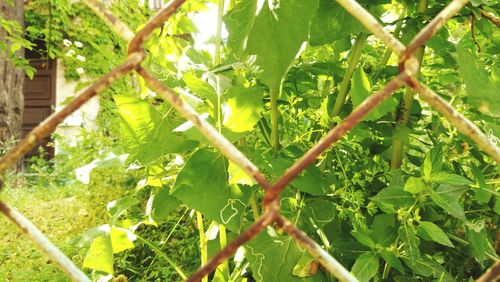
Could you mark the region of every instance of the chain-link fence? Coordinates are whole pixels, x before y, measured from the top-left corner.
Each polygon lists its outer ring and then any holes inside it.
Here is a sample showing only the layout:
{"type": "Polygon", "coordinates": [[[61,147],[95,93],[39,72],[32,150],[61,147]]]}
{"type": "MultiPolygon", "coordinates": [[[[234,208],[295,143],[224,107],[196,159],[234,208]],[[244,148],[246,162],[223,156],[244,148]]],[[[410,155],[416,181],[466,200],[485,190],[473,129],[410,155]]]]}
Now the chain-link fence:
{"type": "MultiPolygon", "coordinates": [[[[263,205],[265,212],[251,226],[195,272],[185,281],[199,281],[205,276],[215,270],[217,266],[234,254],[238,248],[253,238],[271,224],[276,224],[292,237],[311,253],[323,267],[341,281],[358,281],[351,273],[319,245],[280,213],[280,194],[292,180],[296,177],[322,153],[338,140],[398,89],[404,86],[411,88],[426,102],[441,114],[463,134],[468,137],[495,161],[500,165],[500,148],[490,141],[484,133],[432,90],[415,78],[420,64],[414,56],[415,51],[434,35],[449,19],[467,4],[468,0],[454,0],[444,9],[424,28],[418,33],[408,46],[405,46],[381,25],[379,21],[354,0],[335,0],[342,6],[370,31],[387,45],[400,59],[400,73],[386,84],[384,88],[370,96],[343,121],[330,130],[323,138],[298,160],[272,185],[251,161],[175,93],[140,65],[147,55],[142,44],[156,28],[162,27],[170,16],[183,4],[186,0],[174,0],[166,7],[160,11],[136,34],[109,12],[106,7],[96,0],[85,0],[86,4],[108,24],[116,33],[129,42],[128,55],[126,61],[104,76],[80,94],[65,107],[46,119],[0,159],[0,175],[4,172],[55,130],[56,126],[91,98],[108,87],[111,83],[129,72],[134,71],[143,77],[149,88],[159,94],[182,115],[193,123],[202,134],[231,161],[237,165],[263,187],[264,191],[263,205]]],[[[61,268],[73,281],[91,281],[28,220],[15,210],[0,201],[0,211],[19,227],[32,240],[34,244],[61,268]]],[[[498,263],[479,279],[488,282],[499,270],[500,264],[498,263]]]]}

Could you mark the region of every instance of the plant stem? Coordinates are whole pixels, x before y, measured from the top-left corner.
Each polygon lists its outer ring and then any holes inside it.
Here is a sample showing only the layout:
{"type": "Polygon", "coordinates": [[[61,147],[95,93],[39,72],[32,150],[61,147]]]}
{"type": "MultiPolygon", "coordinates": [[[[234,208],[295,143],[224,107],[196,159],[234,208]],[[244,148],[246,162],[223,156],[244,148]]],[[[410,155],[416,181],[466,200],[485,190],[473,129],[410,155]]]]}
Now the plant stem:
{"type": "Polygon", "coordinates": [[[276,87],[272,87],[270,90],[271,112],[271,126],[272,132],[271,130],[272,140],[272,146],[273,150],[277,152],[278,151],[280,147],[279,138],[279,133],[278,118],[279,114],[278,109],[278,104],[277,102],[279,94],[279,90],[280,86],[276,87]]]}
{"type": "MultiPolygon", "coordinates": [[[[391,169],[399,169],[401,166],[404,153],[404,146],[405,140],[404,135],[404,131],[408,123],[415,92],[411,88],[406,88],[405,92],[401,98],[399,107],[397,113],[396,123],[393,138],[392,147],[391,164],[390,162],[391,169]]],[[[415,56],[418,60],[419,64],[419,71],[423,58],[425,46],[421,46],[415,53],[415,56]]],[[[420,0],[417,8],[417,12],[422,13],[427,9],[428,4],[428,0],[420,0]]]]}
{"type": "MultiPolygon", "coordinates": [[[[197,224],[199,232],[200,242],[201,262],[201,266],[205,265],[207,263],[208,259],[207,241],[204,230],[203,221],[203,217],[201,213],[201,212],[196,211],[197,220],[197,224]]],[[[208,282],[208,277],[205,276],[202,280],[202,282],[208,282]]]]}
{"type": "Polygon", "coordinates": [[[161,257],[171,266],[172,266],[179,275],[184,280],[188,278],[185,274],[180,268],[173,260],[168,257],[168,255],[155,245],[144,238],[134,233],[135,237],[140,240],[147,245],[152,249],[161,257]]]}
{"type": "Polygon", "coordinates": [[[254,191],[251,195],[250,202],[254,219],[256,221],[260,216],[259,207],[257,203],[256,195],[256,191],[254,191]]]}
{"type": "Polygon", "coordinates": [[[350,57],[348,62],[348,66],[346,71],[337,96],[332,112],[332,117],[335,117],[339,115],[345,103],[347,97],[348,91],[352,76],[360,60],[363,47],[367,38],[368,38],[368,34],[364,33],[360,33],[357,38],[355,43],[352,48],[350,57]]]}
{"type": "MultiPolygon", "coordinates": [[[[219,224],[219,234],[220,248],[221,250],[225,248],[227,244],[227,232],[225,227],[223,224],[219,224]]],[[[229,271],[229,267],[228,260],[225,260],[218,268],[220,269],[222,274],[223,274],[224,279],[229,279],[230,275],[229,271]]]]}
{"type": "MultiPolygon", "coordinates": [[[[389,47],[388,46],[381,60],[380,68],[377,70],[373,77],[373,81],[375,84],[378,80],[382,72],[382,69],[385,67],[393,52],[391,48],[389,47]]],[[[405,4],[404,6],[399,17],[399,20],[393,33],[394,37],[398,38],[400,34],[404,21],[403,19],[405,18],[407,10],[407,6],[405,4]]]]}
{"type": "MultiPolygon", "coordinates": [[[[221,63],[221,41],[222,21],[224,10],[224,4],[225,0],[218,0],[218,13],[216,31],[215,43],[214,62],[215,67],[221,63]]],[[[222,95],[218,78],[217,81],[217,90],[216,88],[217,94],[217,112],[216,117],[219,133],[221,132],[222,122],[222,104],[221,97],[222,95]]]]}
{"type": "MultiPolygon", "coordinates": [[[[221,34],[222,28],[224,9],[225,0],[218,0],[218,11],[217,24],[215,44],[214,65],[216,66],[221,63],[221,34]]],[[[217,78],[217,95],[218,99],[217,102],[217,118],[218,130],[220,134],[222,130],[222,91],[220,88],[219,81],[217,78]]],[[[225,226],[223,224],[219,224],[219,236],[220,248],[223,249],[227,246],[227,234],[225,226]]],[[[230,275],[229,272],[229,265],[226,259],[219,267],[219,268],[223,275],[224,279],[228,279],[230,275]]],[[[207,280],[207,277],[203,278],[207,280]]]]}
{"type": "Polygon", "coordinates": [[[214,62],[215,66],[219,65],[221,62],[221,38],[222,26],[224,10],[224,4],[225,0],[219,0],[218,3],[218,12],[217,25],[215,43],[215,51],[214,62]]]}
{"type": "Polygon", "coordinates": [[[390,267],[388,264],[389,263],[385,263],[382,276],[382,279],[387,279],[388,275],[389,275],[390,267]]]}

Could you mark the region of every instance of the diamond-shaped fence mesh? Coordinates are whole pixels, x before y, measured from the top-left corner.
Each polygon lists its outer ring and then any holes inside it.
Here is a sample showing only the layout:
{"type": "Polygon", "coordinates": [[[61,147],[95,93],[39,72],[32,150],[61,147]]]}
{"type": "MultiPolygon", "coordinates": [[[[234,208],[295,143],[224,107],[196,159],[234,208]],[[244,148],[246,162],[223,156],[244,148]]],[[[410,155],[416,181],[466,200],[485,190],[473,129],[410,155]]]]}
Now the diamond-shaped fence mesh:
{"type": "MultiPolygon", "coordinates": [[[[129,72],[134,71],[143,77],[150,89],[158,93],[182,115],[193,123],[202,134],[231,161],[237,165],[263,187],[264,193],[263,204],[265,211],[251,226],[194,273],[185,281],[199,281],[235,253],[238,248],[253,238],[271,224],[275,224],[280,227],[315,257],[323,267],[341,281],[358,281],[355,277],[333,257],[292,223],[280,214],[280,194],[292,180],[296,177],[323,152],[350,130],[394,92],[404,86],[409,87],[419,94],[421,98],[442,115],[462,133],[470,138],[480,148],[500,165],[500,149],[477,127],[427,86],[417,80],[418,60],[413,57],[415,51],[434,35],[449,19],[467,4],[468,0],[454,0],[417,34],[407,47],[382,27],[379,21],[354,0],[335,0],[341,5],[370,31],[387,45],[400,59],[400,73],[386,84],[384,88],[369,97],[344,120],[329,131],[324,137],[299,159],[272,185],[249,159],[192,108],[140,64],[147,56],[142,44],[156,28],[162,27],[170,17],[186,0],[172,0],[170,4],[160,11],[136,34],[109,12],[106,7],[96,0],[85,0],[86,4],[108,24],[116,33],[129,42],[128,56],[125,62],[101,78],[71,101],[68,105],[45,120],[0,159],[0,175],[4,172],[55,130],[64,119],[79,108],[92,97],[108,87],[111,83],[129,72]]],[[[15,210],[0,201],[0,211],[21,229],[33,242],[38,248],[54,262],[74,281],[90,281],[88,277],[80,270],[62,253],[28,220],[15,210]]],[[[480,281],[487,281],[498,266],[498,262],[492,269],[483,275],[480,281]]]]}

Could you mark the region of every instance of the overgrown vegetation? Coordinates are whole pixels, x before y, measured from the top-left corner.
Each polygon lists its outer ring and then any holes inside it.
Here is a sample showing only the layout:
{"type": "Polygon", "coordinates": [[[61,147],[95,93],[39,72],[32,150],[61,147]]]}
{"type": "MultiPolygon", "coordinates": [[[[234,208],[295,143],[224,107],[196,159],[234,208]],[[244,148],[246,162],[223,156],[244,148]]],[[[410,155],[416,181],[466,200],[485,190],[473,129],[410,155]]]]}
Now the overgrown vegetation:
{"type": "MultiPolygon", "coordinates": [[[[303,173],[282,193],[282,213],[318,242],[362,281],[387,279],[397,281],[464,281],[477,277],[498,258],[500,201],[499,166],[425,103],[414,97],[414,92],[401,90],[386,101],[303,173]]],[[[275,180],[329,130],[398,72],[398,59],[339,5],[330,0],[282,1],[231,1],[219,10],[217,28],[223,24],[229,33],[226,39],[218,32],[200,48],[192,15],[206,12],[212,1],[197,0],[186,3],[161,30],[157,30],[147,44],[148,57],[144,65],[200,113],[254,162],[270,179],[275,180]]],[[[73,149],[67,157],[82,155],[76,179],[91,183],[84,195],[99,198],[99,185],[124,187],[123,195],[106,205],[109,217],[77,239],[68,252],[88,270],[94,279],[123,275],[131,280],[178,280],[184,278],[252,223],[262,213],[258,204],[263,192],[243,172],[225,158],[188,122],[146,86],[140,77],[131,75],[114,84],[101,98],[102,111],[100,122],[107,146],[91,146],[96,150],[73,149]],[[82,250],[74,246],[84,247],[87,252],[82,262],[82,250]]],[[[481,13],[496,13],[500,6],[493,1],[475,0],[454,17],[421,51],[420,78],[497,142],[500,131],[498,54],[500,29],[481,13]]],[[[48,1],[36,1],[26,18],[34,27],[27,29],[29,36],[50,42],[49,56],[65,58],[69,78],[80,78],[81,69],[91,78],[104,74],[123,60],[126,46],[83,5],[61,1],[47,14],[48,1]]],[[[319,267],[314,259],[278,229],[270,227],[239,251],[230,262],[222,264],[209,278],[213,281],[331,281],[331,277],[319,267]]],[[[441,1],[398,1],[358,1],[378,17],[405,44],[448,3],[441,1]]],[[[114,2],[110,9],[135,31],[153,12],[135,1],[114,2]]],[[[86,138],[81,145],[92,144],[92,138],[86,138]]],[[[70,193],[75,189],[59,189],[60,193],[70,193]]]]}

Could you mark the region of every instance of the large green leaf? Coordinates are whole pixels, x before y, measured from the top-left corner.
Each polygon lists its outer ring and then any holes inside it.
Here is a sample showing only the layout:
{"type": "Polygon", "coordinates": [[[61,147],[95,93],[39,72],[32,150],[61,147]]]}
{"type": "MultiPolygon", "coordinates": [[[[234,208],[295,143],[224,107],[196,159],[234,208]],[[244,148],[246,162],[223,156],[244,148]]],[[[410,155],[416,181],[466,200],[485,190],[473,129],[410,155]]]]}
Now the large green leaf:
{"type": "Polygon", "coordinates": [[[481,171],[478,167],[473,164],[471,166],[471,171],[473,174],[479,186],[477,190],[476,188],[475,195],[475,199],[480,203],[487,203],[491,200],[492,194],[489,190],[483,175],[481,171]]]}
{"type": "Polygon", "coordinates": [[[110,236],[106,234],[98,237],[93,241],[91,245],[83,262],[83,267],[97,270],[113,274],[113,250],[110,236]]]}
{"type": "Polygon", "coordinates": [[[335,205],[331,200],[318,197],[311,197],[306,199],[304,208],[301,210],[303,216],[308,218],[313,221],[316,226],[321,227],[330,222],[334,220],[336,212],[335,205]]]}
{"type": "Polygon", "coordinates": [[[398,231],[400,238],[404,245],[403,249],[404,249],[407,257],[411,263],[415,263],[416,261],[420,259],[419,243],[414,226],[411,224],[405,224],[400,227],[398,231]]]}
{"type": "Polygon", "coordinates": [[[421,221],[418,227],[417,228],[418,234],[422,233],[422,232],[427,236],[423,236],[431,239],[431,240],[436,242],[445,246],[454,247],[454,246],[444,231],[436,225],[434,223],[425,221],[421,221]]]}
{"type": "Polygon", "coordinates": [[[382,189],[378,194],[371,198],[371,201],[381,208],[384,212],[389,213],[395,213],[398,208],[412,205],[415,201],[413,195],[403,190],[403,187],[394,186],[388,188],[382,189]]]}
{"type": "Polygon", "coordinates": [[[404,189],[404,190],[414,194],[419,193],[425,190],[427,186],[427,185],[423,180],[422,178],[412,177],[410,177],[405,184],[404,189]]]}
{"type": "Polygon", "coordinates": [[[163,187],[154,192],[153,199],[151,205],[151,213],[152,218],[156,221],[160,221],[166,220],[171,212],[180,205],[180,202],[174,197],[170,194],[169,188],[163,187]]]}
{"type": "Polygon", "coordinates": [[[365,30],[363,26],[341,6],[334,1],[328,0],[320,0],[319,7],[316,12],[311,23],[310,32],[310,40],[312,45],[318,45],[330,43],[343,38],[351,33],[357,33],[365,30]]]}
{"type": "Polygon", "coordinates": [[[189,158],[184,166],[177,176],[175,183],[172,189],[172,195],[185,204],[201,212],[208,218],[222,224],[226,225],[228,229],[238,232],[242,216],[247,206],[249,195],[248,191],[243,191],[236,185],[228,186],[228,174],[227,170],[228,164],[224,157],[219,153],[206,149],[199,149],[189,158]]]}
{"type": "Polygon", "coordinates": [[[130,231],[124,228],[112,227],[109,236],[111,239],[112,248],[113,254],[115,254],[121,252],[125,250],[134,248],[134,246],[133,242],[135,239],[135,235],[130,231]]]}
{"type": "Polygon", "coordinates": [[[459,72],[465,83],[468,96],[468,102],[482,112],[482,113],[497,117],[500,117],[500,101],[499,97],[500,89],[500,82],[498,77],[489,75],[486,70],[485,66],[482,65],[469,50],[459,46],[457,49],[459,68],[459,72]]]}
{"type": "Polygon", "coordinates": [[[352,274],[361,282],[368,281],[377,274],[379,267],[379,258],[377,254],[373,252],[366,252],[359,256],[356,260],[351,270],[352,274]]]}
{"type": "Polygon", "coordinates": [[[475,228],[480,230],[475,230],[467,226],[467,237],[471,243],[472,253],[478,262],[481,263],[487,258],[487,253],[495,254],[495,250],[491,241],[488,237],[487,232],[485,228],[475,228]]]}
{"type": "Polygon", "coordinates": [[[130,155],[129,160],[136,160],[143,164],[147,164],[152,162],[169,153],[178,153],[193,148],[197,142],[188,140],[185,136],[180,133],[172,132],[177,126],[169,122],[169,120],[156,111],[151,104],[130,96],[115,95],[114,98],[119,110],[119,114],[123,121],[121,125],[121,131],[125,145],[126,150],[130,155]]]}
{"type": "Polygon", "coordinates": [[[429,182],[431,173],[440,171],[443,165],[443,153],[441,145],[437,145],[432,148],[426,155],[422,167],[422,174],[425,180],[429,182]]]}
{"type": "Polygon", "coordinates": [[[255,20],[255,16],[257,8],[257,0],[248,0],[242,1],[224,16],[224,22],[229,34],[228,41],[228,45],[237,55],[241,55],[245,49],[247,42],[249,34],[253,27],[255,20]]]}
{"type": "Polygon", "coordinates": [[[437,172],[439,173],[435,173],[431,174],[430,179],[431,182],[440,183],[445,183],[453,185],[467,185],[471,184],[471,181],[462,176],[450,173],[442,172],[437,172]]]}
{"type": "MultiPolygon", "coordinates": [[[[358,106],[371,95],[372,89],[371,84],[369,79],[361,66],[357,68],[357,69],[353,75],[351,85],[350,95],[351,95],[353,106],[356,107],[358,106]]],[[[385,101],[374,109],[371,113],[364,118],[364,120],[375,120],[385,115],[396,108],[397,104],[397,100],[391,96],[385,101]]]]}
{"type": "Polygon", "coordinates": [[[437,262],[427,255],[426,255],[417,261],[413,263],[405,259],[405,261],[409,268],[415,273],[424,277],[429,277],[432,275],[440,281],[452,282],[456,281],[446,270],[446,269],[437,262]]]}
{"type": "Polygon", "coordinates": [[[108,152],[103,158],[99,158],[94,160],[90,163],[79,168],[75,169],[76,178],[80,181],[85,184],[90,184],[90,178],[91,172],[95,169],[103,168],[120,167],[124,165],[126,160],[129,156],[127,154],[117,155],[112,152],[108,152]]]}
{"type": "Polygon", "coordinates": [[[263,104],[263,89],[259,87],[244,88],[242,87],[237,90],[236,95],[228,99],[223,111],[224,111],[224,120],[223,125],[228,129],[235,132],[240,132],[251,131],[256,123],[258,122],[264,109],[263,104]]]}
{"type": "Polygon", "coordinates": [[[282,80],[299,51],[303,43],[308,40],[309,27],[312,16],[318,5],[318,0],[263,0],[261,6],[257,8],[257,14],[252,28],[248,36],[246,54],[251,55],[255,55],[255,64],[261,69],[260,78],[272,89],[279,89],[282,80]]]}
{"type": "Polygon", "coordinates": [[[113,254],[121,252],[125,250],[134,248],[133,242],[135,239],[135,235],[130,231],[124,228],[112,227],[108,225],[104,225],[99,228],[100,232],[94,234],[102,234],[96,237],[95,237],[91,244],[83,263],[83,267],[89,268],[113,274],[113,254]]]}
{"type": "Polygon", "coordinates": [[[272,227],[267,228],[245,246],[246,254],[254,277],[256,281],[288,281],[292,282],[297,281],[307,282],[318,281],[326,281],[325,275],[319,271],[314,275],[305,277],[298,277],[293,274],[295,268],[295,274],[305,274],[294,267],[301,264],[301,259],[306,251],[300,248],[297,244],[291,237],[278,235],[272,227]]]}
{"type": "Polygon", "coordinates": [[[437,193],[431,190],[430,195],[431,199],[433,200],[435,204],[436,204],[443,209],[448,213],[453,216],[463,221],[467,221],[465,214],[462,207],[460,205],[457,198],[456,198],[451,195],[443,193],[437,193]]]}
{"type": "Polygon", "coordinates": [[[404,274],[404,269],[398,257],[393,253],[386,250],[382,250],[381,252],[380,250],[380,256],[392,267],[396,269],[401,273],[404,274]]]}
{"type": "Polygon", "coordinates": [[[214,88],[207,82],[199,78],[193,73],[183,73],[183,79],[192,93],[199,97],[210,101],[212,107],[215,107],[217,104],[218,97],[216,92],[214,88]]]}

